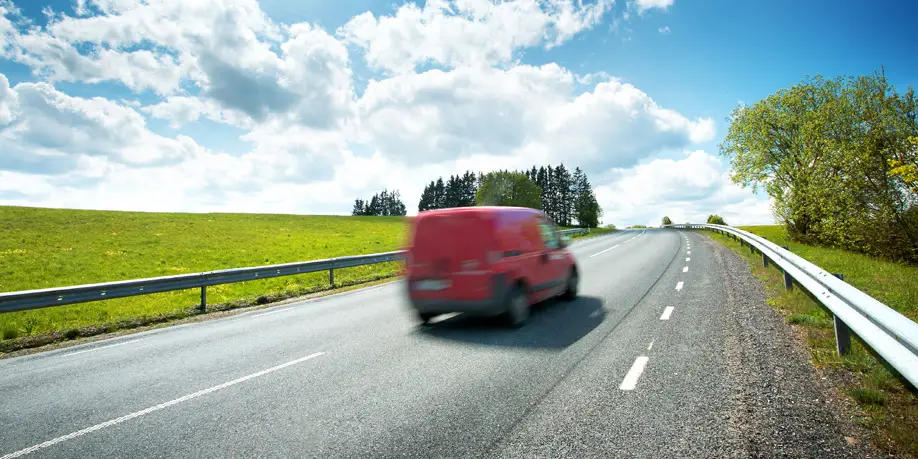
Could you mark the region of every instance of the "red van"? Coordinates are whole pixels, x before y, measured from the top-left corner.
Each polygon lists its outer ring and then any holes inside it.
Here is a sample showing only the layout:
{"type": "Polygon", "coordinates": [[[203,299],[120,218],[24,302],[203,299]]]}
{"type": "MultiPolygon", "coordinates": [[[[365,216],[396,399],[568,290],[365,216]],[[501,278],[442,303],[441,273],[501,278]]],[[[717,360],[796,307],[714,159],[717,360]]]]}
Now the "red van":
{"type": "Polygon", "coordinates": [[[412,220],[406,263],[407,290],[411,305],[423,323],[440,314],[457,312],[488,316],[502,316],[514,327],[520,327],[528,318],[530,305],[557,296],[570,300],[576,298],[579,278],[576,261],[555,225],[539,210],[517,207],[494,207],[483,206],[443,209],[421,212],[412,220]]]}

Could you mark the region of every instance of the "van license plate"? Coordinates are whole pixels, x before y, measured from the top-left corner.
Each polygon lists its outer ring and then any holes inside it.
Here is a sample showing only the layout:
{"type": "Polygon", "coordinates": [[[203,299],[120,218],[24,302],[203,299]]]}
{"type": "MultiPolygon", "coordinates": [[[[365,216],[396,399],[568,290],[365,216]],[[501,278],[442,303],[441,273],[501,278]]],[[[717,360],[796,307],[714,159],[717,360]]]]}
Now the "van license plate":
{"type": "Polygon", "coordinates": [[[445,280],[424,280],[422,281],[418,281],[415,285],[416,290],[430,291],[434,291],[443,290],[449,287],[449,281],[445,280]]]}

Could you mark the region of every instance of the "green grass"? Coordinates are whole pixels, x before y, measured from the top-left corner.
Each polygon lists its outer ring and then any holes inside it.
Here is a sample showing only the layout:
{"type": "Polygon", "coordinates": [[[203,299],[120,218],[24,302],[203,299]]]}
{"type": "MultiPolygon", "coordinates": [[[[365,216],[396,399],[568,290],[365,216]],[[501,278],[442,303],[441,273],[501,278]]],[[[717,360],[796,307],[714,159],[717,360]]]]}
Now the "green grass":
{"type": "MultiPolygon", "coordinates": [[[[235,214],[189,214],[122,212],[0,207],[0,292],[54,287],[309,260],[397,250],[404,244],[406,226],[402,218],[235,214]]],[[[0,342],[66,331],[67,338],[94,333],[85,327],[94,327],[104,331],[188,316],[199,301],[199,291],[190,290],[0,314],[0,342]]],[[[329,289],[327,272],[208,287],[208,304],[249,304],[329,289]]],[[[393,276],[399,271],[399,263],[386,263],[338,270],[335,274],[336,285],[346,285],[393,276]]]]}
{"type": "MultiPolygon", "coordinates": [[[[866,349],[858,339],[853,340],[851,353],[845,357],[837,356],[832,314],[797,287],[790,291],[784,291],[782,274],[776,268],[762,268],[761,254],[751,254],[747,248],[727,237],[711,232],[705,233],[733,250],[748,261],[755,276],[762,280],[769,295],[768,303],[780,311],[788,323],[797,327],[807,342],[814,363],[826,372],[837,386],[856,403],[863,416],[858,422],[872,431],[874,443],[895,455],[918,458],[918,397],[866,349]]],[[[791,251],[830,272],[844,274],[844,280],[913,320],[918,319],[918,267],[892,262],[834,248],[812,246],[789,241],[780,226],[754,226],[740,228],[768,239],[777,244],[788,247],[791,251]]]]}

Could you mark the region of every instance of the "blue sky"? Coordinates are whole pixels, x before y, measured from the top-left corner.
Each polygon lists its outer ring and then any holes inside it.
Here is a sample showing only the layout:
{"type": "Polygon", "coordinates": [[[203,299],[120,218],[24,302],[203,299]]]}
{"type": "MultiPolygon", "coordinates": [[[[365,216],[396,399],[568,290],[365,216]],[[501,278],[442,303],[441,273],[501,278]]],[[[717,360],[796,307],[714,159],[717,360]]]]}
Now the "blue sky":
{"type": "Polygon", "coordinates": [[[582,166],[591,177],[608,223],[655,223],[663,214],[693,220],[717,212],[737,222],[769,223],[768,199],[737,188],[726,179],[728,165],[717,156],[717,145],[727,131],[727,116],[740,100],[750,104],[809,75],[861,75],[881,69],[902,90],[918,82],[918,71],[908,33],[918,8],[913,2],[773,1],[598,0],[581,3],[564,0],[441,0],[437,2],[214,0],[200,7],[172,0],[147,5],[131,0],[84,0],[85,13],[72,1],[31,2],[0,0],[0,11],[14,26],[0,32],[0,119],[0,204],[144,210],[347,213],[353,200],[384,188],[401,190],[412,210],[425,181],[470,168],[480,170],[548,162],[582,166]],[[58,14],[50,23],[43,10],[58,14]]]}

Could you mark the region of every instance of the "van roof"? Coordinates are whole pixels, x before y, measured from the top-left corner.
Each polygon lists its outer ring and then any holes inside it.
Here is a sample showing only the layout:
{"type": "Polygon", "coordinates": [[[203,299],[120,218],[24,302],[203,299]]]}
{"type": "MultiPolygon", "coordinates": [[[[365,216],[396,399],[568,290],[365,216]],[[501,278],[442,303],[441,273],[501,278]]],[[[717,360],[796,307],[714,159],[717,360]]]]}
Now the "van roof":
{"type": "Polygon", "coordinates": [[[505,213],[510,212],[514,213],[518,212],[525,213],[541,213],[541,210],[526,207],[504,206],[472,206],[470,207],[465,207],[447,208],[423,211],[418,213],[418,217],[422,217],[428,215],[440,215],[458,213],[505,213]]]}

